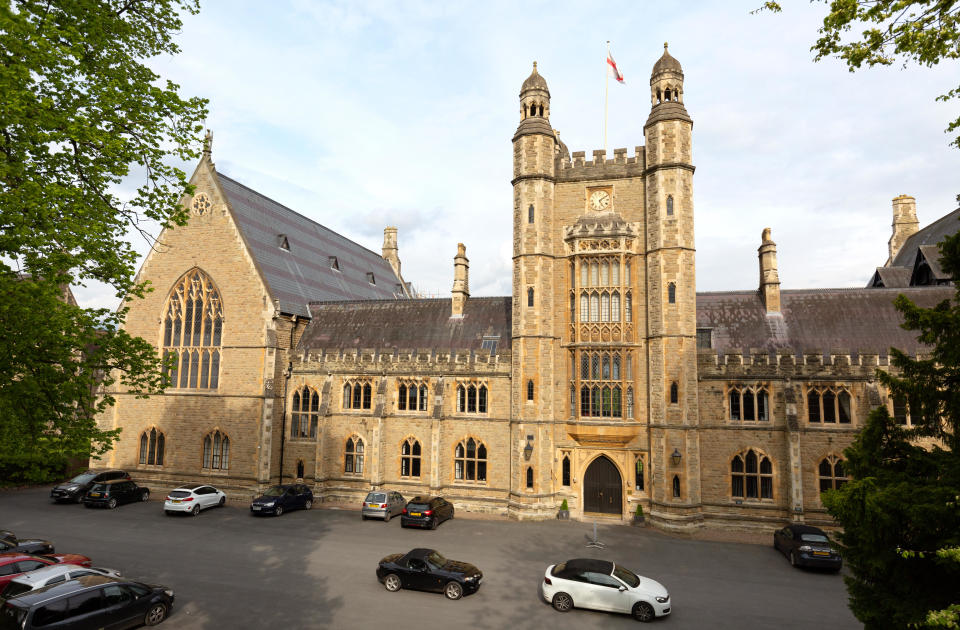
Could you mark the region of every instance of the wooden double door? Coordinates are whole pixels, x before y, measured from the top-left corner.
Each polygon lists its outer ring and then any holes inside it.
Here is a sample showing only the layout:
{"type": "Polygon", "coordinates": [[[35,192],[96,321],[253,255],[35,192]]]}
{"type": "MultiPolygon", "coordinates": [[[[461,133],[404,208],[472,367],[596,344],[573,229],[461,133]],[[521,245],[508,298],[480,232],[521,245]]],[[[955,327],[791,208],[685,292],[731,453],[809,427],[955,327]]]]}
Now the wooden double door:
{"type": "Polygon", "coordinates": [[[591,463],[584,476],[583,494],[584,500],[584,512],[590,512],[622,515],[622,480],[619,472],[611,460],[604,456],[600,456],[591,463]]]}

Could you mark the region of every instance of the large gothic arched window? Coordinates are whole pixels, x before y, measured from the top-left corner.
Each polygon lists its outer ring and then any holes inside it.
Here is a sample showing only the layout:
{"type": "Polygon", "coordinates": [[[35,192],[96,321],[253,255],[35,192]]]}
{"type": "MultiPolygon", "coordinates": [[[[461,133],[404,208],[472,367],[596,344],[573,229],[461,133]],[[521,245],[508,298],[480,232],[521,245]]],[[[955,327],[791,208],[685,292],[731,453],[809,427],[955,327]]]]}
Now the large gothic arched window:
{"type": "Polygon", "coordinates": [[[210,278],[200,269],[194,268],[179,279],[171,291],[164,311],[163,328],[163,357],[169,368],[167,375],[170,387],[186,389],[216,389],[218,385],[221,355],[220,351],[223,319],[222,305],[218,290],[210,278]]]}

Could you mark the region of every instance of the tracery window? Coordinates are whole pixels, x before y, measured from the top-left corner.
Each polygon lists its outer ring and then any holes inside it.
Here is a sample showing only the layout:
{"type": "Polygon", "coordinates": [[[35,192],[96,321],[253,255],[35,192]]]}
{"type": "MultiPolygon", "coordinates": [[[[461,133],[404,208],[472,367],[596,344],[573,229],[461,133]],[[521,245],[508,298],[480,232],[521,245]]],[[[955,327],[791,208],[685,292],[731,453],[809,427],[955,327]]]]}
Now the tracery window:
{"type": "Polygon", "coordinates": [[[569,456],[564,455],[562,462],[562,486],[571,486],[571,465],[569,456]]]}
{"type": "Polygon", "coordinates": [[[644,490],[644,463],[642,457],[638,456],[635,461],[635,468],[634,472],[635,476],[635,490],[644,490]]]}
{"type": "Polygon", "coordinates": [[[428,399],[428,389],[427,385],[421,382],[401,381],[398,387],[398,395],[397,408],[401,411],[427,411],[428,399]]]}
{"type": "Polygon", "coordinates": [[[460,383],[457,388],[457,411],[461,413],[487,413],[487,385],[480,383],[460,383]]]}
{"type": "Polygon", "coordinates": [[[526,488],[531,491],[534,487],[534,475],[532,467],[527,467],[526,472],[526,488]]]}
{"type": "Polygon", "coordinates": [[[400,473],[402,477],[421,477],[421,446],[419,441],[412,437],[406,439],[401,446],[401,469],[400,473]]]}
{"type": "Polygon", "coordinates": [[[622,417],[622,396],[621,369],[622,357],[621,352],[581,351],[580,397],[580,416],[597,417],[622,417]]]}
{"type": "Polygon", "coordinates": [[[170,387],[185,389],[216,389],[218,385],[221,355],[220,351],[223,319],[222,305],[219,293],[209,276],[199,269],[194,268],[179,279],[171,291],[164,310],[163,329],[163,344],[164,372],[170,387]]]}
{"type": "Polygon", "coordinates": [[[749,448],[745,453],[736,454],[731,462],[731,494],[733,498],[748,499],[773,499],[773,473],[772,464],[768,457],[749,448]]]}
{"type": "Polygon", "coordinates": [[[844,387],[822,386],[810,387],[807,394],[808,420],[812,423],[835,423],[850,424],[852,417],[852,402],[850,393],[844,387]]]}
{"type": "Polygon", "coordinates": [[[527,401],[534,401],[534,384],[533,380],[527,380],[527,401]]]}
{"type": "Polygon", "coordinates": [[[217,429],[205,436],[203,442],[203,448],[202,467],[206,469],[223,470],[228,470],[229,466],[230,450],[230,440],[226,434],[222,433],[217,429]]]}
{"type": "Polygon", "coordinates": [[[766,421],[770,419],[769,404],[769,392],[766,385],[731,385],[728,390],[729,414],[730,421],[766,421]]]}
{"type": "Polygon", "coordinates": [[[344,467],[344,472],[350,474],[355,474],[359,475],[363,473],[364,463],[364,441],[359,437],[353,436],[348,438],[345,444],[344,467]]]}
{"type": "Polygon", "coordinates": [[[820,492],[833,489],[838,489],[849,480],[845,473],[843,460],[835,455],[829,455],[819,462],[818,471],[819,488],[820,492]]]}
{"type": "Polygon", "coordinates": [[[454,455],[454,478],[459,481],[486,482],[487,478],[487,450],[483,442],[470,437],[457,444],[454,455]]]}
{"type": "Polygon", "coordinates": [[[372,386],[370,382],[365,381],[350,380],[344,383],[343,392],[343,409],[352,409],[356,410],[363,409],[371,409],[372,401],[372,386]]]}
{"type": "Polygon", "coordinates": [[[154,427],[148,431],[144,431],[140,437],[139,464],[163,466],[165,444],[165,435],[154,427]]]}
{"type": "Polygon", "coordinates": [[[317,434],[319,414],[319,393],[305,385],[302,389],[298,389],[294,393],[291,405],[291,425],[290,438],[316,438],[317,434]]]}

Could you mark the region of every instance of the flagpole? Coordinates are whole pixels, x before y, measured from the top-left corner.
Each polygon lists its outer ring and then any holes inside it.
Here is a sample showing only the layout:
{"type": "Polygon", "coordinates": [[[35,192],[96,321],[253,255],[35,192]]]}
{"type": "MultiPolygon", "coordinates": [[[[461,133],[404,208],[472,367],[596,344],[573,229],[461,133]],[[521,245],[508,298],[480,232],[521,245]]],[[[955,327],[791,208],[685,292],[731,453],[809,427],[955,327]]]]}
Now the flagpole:
{"type": "Polygon", "coordinates": [[[604,60],[605,76],[605,100],[604,123],[604,134],[603,132],[604,139],[603,144],[605,155],[607,150],[607,132],[608,110],[609,82],[609,72],[608,61],[610,53],[610,41],[607,39],[607,48],[608,58],[604,60]]]}

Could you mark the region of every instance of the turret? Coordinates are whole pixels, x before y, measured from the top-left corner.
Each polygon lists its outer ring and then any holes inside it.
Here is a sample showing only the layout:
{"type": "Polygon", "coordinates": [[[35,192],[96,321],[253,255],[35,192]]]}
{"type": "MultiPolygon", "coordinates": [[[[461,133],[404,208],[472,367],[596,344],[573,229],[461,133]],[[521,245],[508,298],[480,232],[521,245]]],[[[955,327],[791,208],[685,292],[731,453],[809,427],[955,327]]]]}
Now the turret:
{"type": "Polygon", "coordinates": [[[919,224],[916,213],[916,203],[914,197],[902,194],[892,200],[893,210],[892,235],[888,242],[889,257],[885,265],[891,265],[897,254],[907,239],[919,230],[919,224]]]}
{"type": "Polygon", "coordinates": [[[759,290],[761,298],[768,314],[781,312],[780,297],[780,283],[777,266],[777,255],[776,244],[771,238],[771,230],[768,226],[762,232],[762,243],[758,250],[760,273],[760,283],[759,290]]]}
{"type": "Polygon", "coordinates": [[[452,298],[452,306],[451,317],[463,317],[466,302],[469,297],[469,261],[465,254],[465,245],[462,243],[458,243],[458,250],[454,259],[455,267],[454,280],[451,294],[452,298]]]}
{"type": "Polygon", "coordinates": [[[684,97],[683,74],[681,64],[668,53],[668,44],[664,42],[664,51],[662,56],[655,64],[652,71],[650,81],[652,109],[647,121],[645,127],[659,121],[668,120],[682,120],[693,123],[684,106],[684,97]]]}

